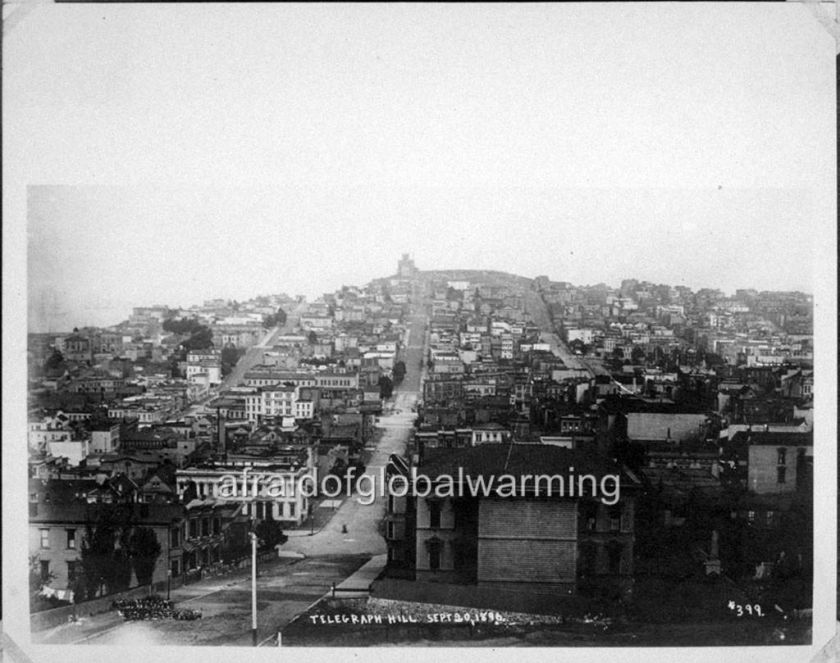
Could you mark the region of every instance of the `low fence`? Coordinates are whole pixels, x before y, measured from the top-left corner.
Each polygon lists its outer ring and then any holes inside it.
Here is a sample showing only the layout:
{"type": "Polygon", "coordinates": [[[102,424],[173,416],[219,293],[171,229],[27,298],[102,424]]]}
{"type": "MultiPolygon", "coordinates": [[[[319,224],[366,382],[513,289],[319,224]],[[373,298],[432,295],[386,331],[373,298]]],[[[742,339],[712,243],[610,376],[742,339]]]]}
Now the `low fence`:
{"type": "MultiPolygon", "coordinates": [[[[151,585],[144,585],[128,590],[111,594],[75,604],[34,613],[30,614],[30,627],[32,632],[40,631],[60,625],[73,619],[95,615],[110,611],[114,600],[140,598],[152,594],[165,594],[167,590],[167,581],[163,580],[151,585]]],[[[170,586],[173,589],[183,586],[183,578],[172,578],[170,586]]]]}

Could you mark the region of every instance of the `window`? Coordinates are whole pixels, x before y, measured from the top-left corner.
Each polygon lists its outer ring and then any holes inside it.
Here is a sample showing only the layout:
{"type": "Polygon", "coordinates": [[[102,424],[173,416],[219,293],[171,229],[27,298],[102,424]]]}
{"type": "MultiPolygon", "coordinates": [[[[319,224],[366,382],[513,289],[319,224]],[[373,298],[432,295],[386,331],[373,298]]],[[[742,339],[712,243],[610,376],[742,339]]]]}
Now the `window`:
{"type": "Polygon", "coordinates": [[[180,546],[180,527],[175,526],[170,531],[170,547],[176,548],[180,546]]]}
{"type": "Polygon", "coordinates": [[[777,483],[782,484],[786,483],[786,467],[782,466],[777,468],[777,483]]]}
{"type": "Polygon", "coordinates": [[[584,501],[581,505],[581,518],[583,527],[587,530],[592,531],[596,530],[598,506],[594,501],[584,501]]]}
{"type": "Polygon", "coordinates": [[[395,524],[392,522],[388,522],[387,525],[387,538],[392,539],[395,537],[395,524]]]}
{"type": "Polygon", "coordinates": [[[49,549],[49,529],[39,529],[40,537],[40,548],[45,549],[49,549]]]}
{"type": "Polygon", "coordinates": [[[50,578],[50,571],[49,567],[50,563],[48,560],[40,560],[40,577],[42,582],[45,583],[49,582],[50,578]]]}
{"type": "Polygon", "coordinates": [[[621,518],[620,528],[622,532],[626,532],[632,530],[632,511],[628,508],[624,508],[621,512],[621,518]]]}
{"type": "Polygon", "coordinates": [[[66,529],[67,541],[67,549],[75,549],[76,547],[75,532],[77,531],[74,529],[66,529]]]}
{"type": "Polygon", "coordinates": [[[435,501],[430,501],[429,506],[430,528],[440,528],[440,524],[441,506],[439,502],[435,501]]]}
{"type": "Polygon", "coordinates": [[[293,518],[296,517],[296,504],[292,502],[293,503],[289,503],[289,516],[293,518]]]}
{"type": "Polygon", "coordinates": [[[215,534],[219,534],[221,530],[221,523],[220,518],[216,517],[213,520],[213,533],[215,534]]]}
{"type": "Polygon", "coordinates": [[[68,585],[70,585],[76,580],[77,576],[78,562],[76,561],[67,561],[67,571],[68,585]]]}
{"type": "Polygon", "coordinates": [[[786,448],[781,448],[777,450],[777,465],[786,465],[786,448]]]}
{"type": "Polygon", "coordinates": [[[194,538],[198,536],[198,524],[196,519],[189,519],[189,537],[194,538]]]}
{"type": "Polygon", "coordinates": [[[616,505],[609,508],[609,513],[610,531],[618,531],[620,528],[620,522],[622,510],[620,505],[616,505]]]}

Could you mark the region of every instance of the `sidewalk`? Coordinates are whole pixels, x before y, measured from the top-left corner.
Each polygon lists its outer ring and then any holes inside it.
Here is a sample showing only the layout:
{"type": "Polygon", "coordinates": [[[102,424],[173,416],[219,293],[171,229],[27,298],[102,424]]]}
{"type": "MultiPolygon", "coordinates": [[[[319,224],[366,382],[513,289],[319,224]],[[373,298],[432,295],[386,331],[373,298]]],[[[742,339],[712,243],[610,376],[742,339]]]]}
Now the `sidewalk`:
{"type": "Polygon", "coordinates": [[[335,586],[335,598],[361,598],[370,595],[370,589],[372,584],[383,571],[387,563],[387,554],[381,554],[373,557],[355,572],[342,582],[335,586]]]}

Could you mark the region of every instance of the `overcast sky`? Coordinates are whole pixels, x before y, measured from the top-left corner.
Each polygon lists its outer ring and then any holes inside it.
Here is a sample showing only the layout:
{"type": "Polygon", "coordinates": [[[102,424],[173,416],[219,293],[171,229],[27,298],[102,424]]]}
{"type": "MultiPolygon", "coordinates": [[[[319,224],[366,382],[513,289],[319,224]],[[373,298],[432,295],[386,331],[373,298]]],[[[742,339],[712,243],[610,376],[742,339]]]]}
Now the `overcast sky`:
{"type": "Polygon", "coordinates": [[[69,5],[38,8],[19,22],[4,43],[4,109],[12,159],[20,213],[14,223],[27,240],[30,326],[116,322],[111,312],[153,302],[184,306],[217,296],[241,299],[274,292],[314,295],[395,272],[400,253],[411,252],[420,268],[489,268],[580,283],[617,283],[628,277],[699,287],[811,290],[834,211],[834,42],[804,6],[792,5],[723,4],[270,6],[266,5],[69,5]],[[43,311],[55,311],[61,322],[44,320],[43,311]]]}

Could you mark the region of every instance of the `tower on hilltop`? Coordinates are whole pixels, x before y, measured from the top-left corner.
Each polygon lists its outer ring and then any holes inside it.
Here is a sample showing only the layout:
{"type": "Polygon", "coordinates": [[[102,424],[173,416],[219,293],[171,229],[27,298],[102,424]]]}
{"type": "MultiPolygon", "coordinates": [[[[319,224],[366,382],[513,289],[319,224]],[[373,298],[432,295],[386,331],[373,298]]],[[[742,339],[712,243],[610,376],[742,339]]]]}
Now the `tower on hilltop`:
{"type": "Polygon", "coordinates": [[[417,269],[413,261],[407,253],[404,253],[398,263],[398,269],[397,273],[400,278],[405,278],[409,279],[414,277],[416,275],[417,269]]]}

